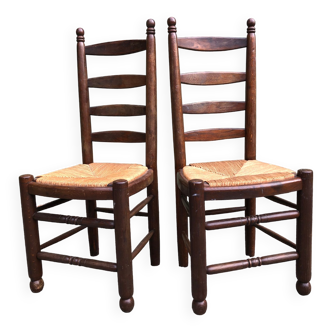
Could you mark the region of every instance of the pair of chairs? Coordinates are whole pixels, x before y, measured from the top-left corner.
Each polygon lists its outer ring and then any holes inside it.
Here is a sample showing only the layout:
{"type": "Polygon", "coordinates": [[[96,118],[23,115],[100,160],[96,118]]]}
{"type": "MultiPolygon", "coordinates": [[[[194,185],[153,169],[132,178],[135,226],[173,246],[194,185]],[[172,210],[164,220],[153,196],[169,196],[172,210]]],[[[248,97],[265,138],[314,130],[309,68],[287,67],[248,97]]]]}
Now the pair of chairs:
{"type": "MultiPolygon", "coordinates": [[[[191,256],[193,311],[197,314],[204,314],[207,308],[207,275],[288,261],[296,260],[297,290],[302,296],[310,293],[311,261],[312,195],[313,174],[311,170],[300,170],[296,173],[284,168],[256,161],[256,65],[255,22],[252,18],[248,20],[247,38],[177,38],[175,18],[168,18],[170,78],[176,181],[177,232],[179,265],[184,267],[188,265],[188,252],[191,256]],[[255,253],[255,229],[260,230],[294,249],[290,252],[207,266],[206,261],[206,230],[245,226],[246,255],[252,257],[255,253]],[[225,51],[247,47],[246,73],[221,72],[180,73],[178,48],[200,51],[225,51]],[[245,138],[245,155],[243,160],[186,164],[185,141],[212,141],[232,138],[245,138]],[[181,84],[208,85],[246,81],[246,100],[242,102],[209,102],[182,104],[181,84]],[[225,113],[245,110],[245,129],[213,129],[184,132],[183,114],[225,113]],[[296,244],[259,224],[297,218],[296,244]],[[256,215],[255,200],[259,196],[292,208],[288,211],[256,215]],[[205,210],[205,200],[245,199],[245,205],[241,207],[205,210]],[[246,216],[205,222],[205,215],[215,215],[244,211],[246,216]],[[297,204],[274,195],[297,191],[297,204]],[[190,240],[188,234],[188,216],[190,221],[190,240]]],[[[43,260],[117,272],[121,310],[129,313],[134,307],[132,261],[149,241],[151,265],[156,266],[160,263],[157,157],[157,132],[155,23],[151,18],[147,23],[147,40],[131,40],[110,42],[85,46],[83,29],[77,29],[77,48],[79,95],[83,164],[39,176],[23,175],[19,177],[28,269],[31,291],[37,293],[43,289],[42,268],[43,260]],[[43,251],[47,247],[73,235],[87,227],[91,257],[99,255],[98,228],[115,229],[116,263],[56,254],[43,251]],[[86,55],[105,56],[129,54],[146,50],[146,75],[118,75],[88,78],[86,64],[86,55]],[[92,142],[146,142],[146,166],[134,164],[94,163],[92,147],[92,142]],[[146,85],[146,105],[112,105],[89,107],[89,88],[131,88],[146,85]],[[123,131],[92,132],[90,116],[140,116],[146,115],[146,133],[123,131]],[[39,240],[38,221],[65,223],[79,226],[43,244],[39,240]],[[86,217],[68,216],[41,212],[73,199],[86,200],[86,217]],[[132,252],[129,220],[134,216],[148,216],[149,232],[132,252]],[[147,197],[130,211],[129,197],[147,188],[147,197]],[[37,207],[35,196],[53,197],[58,199],[37,207]],[[96,200],[113,200],[113,208],[97,207],[96,200]],[[97,218],[97,212],[105,212],[114,214],[114,220],[97,218]],[[147,205],[148,212],[141,211],[147,205]]]]}

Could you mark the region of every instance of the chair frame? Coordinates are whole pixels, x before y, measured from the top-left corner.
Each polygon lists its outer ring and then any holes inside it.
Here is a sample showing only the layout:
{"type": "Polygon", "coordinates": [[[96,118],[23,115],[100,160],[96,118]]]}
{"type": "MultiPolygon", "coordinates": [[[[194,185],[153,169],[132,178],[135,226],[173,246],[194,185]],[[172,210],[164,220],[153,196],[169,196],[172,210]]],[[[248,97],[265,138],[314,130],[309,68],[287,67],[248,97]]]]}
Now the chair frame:
{"type": "Polygon", "coordinates": [[[188,266],[188,252],[191,256],[191,274],[193,302],[192,306],[195,313],[199,315],[204,314],[207,308],[207,275],[249,268],[264,265],[296,260],[297,292],[302,295],[310,294],[311,264],[312,221],[312,206],[313,174],[312,170],[300,169],[294,179],[268,183],[226,187],[211,187],[200,179],[186,180],[182,170],[186,164],[185,141],[208,141],[241,137],[245,137],[245,160],[256,160],[256,51],[255,20],[251,19],[247,21],[247,38],[222,38],[216,37],[178,38],[176,32],[176,21],[173,17],[168,19],[170,76],[176,183],[176,204],[178,253],[179,265],[183,267],[188,266]],[[181,84],[218,84],[233,83],[246,80],[245,95],[245,102],[223,102],[218,105],[219,113],[245,110],[245,129],[218,129],[200,130],[184,133],[183,113],[215,113],[214,106],[220,102],[182,105],[181,84]],[[245,232],[246,255],[253,257],[255,253],[255,232],[256,228],[287,245],[291,246],[296,251],[206,266],[206,238],[205,231],[231,227],[244,226],[245,232]],[[219,51],[230,50],[247,47],[246,73],[223,73],[219,76],[206,72],[181,74],[180,70],[178,49],[182,48],[197,51],[219,51]],[[293,218],[297,218],[296,244],[259,224],[293,218]],[[256,215],[256,201],[257,197],[264,197],[275,202],[292,208],[294,210],[266,214],[256,215]],[[231,199],[245,199],[245,206],[239,207],[209,210],[205,211],[205,201],[212,200],[228,200],[231,199]],[[218,220],[206,222],[204,216],[234,212],[245,211],[245,217],[218,220]],[[285,200],[275,195],[287,193],[297,191],[297,204],[285,200]],[[188,216],[190,220],[190,241],[188,237],[188,216]],[[198,112],[198,106],[206,108],[202,111],[198,112]]]}
{"type": "Polygon", "coordinates": [[[42,260],[82,266],[109,271],[117,272],[120,300],[120,308],[125,312],[129,312],[134,308],[132,261],[149,241],[151,265],[156,266],[160,264],[160,246],[157,167],[157,115],[156,92],[156,56],[154,20],[147,20],[147,38],[140,40],[125,40],[85,46],[84,29],[77,28],[77,56],[80,116],[83,164],[93,163],[92,141],[113,142],[146,142],[146,164],[148,171],[141,177],[128,184],[127,180],[119,179],[105,187],[81,187],[48,185],[36,182],[32,175],[23,175],[19,177],[24,230],[28,270],[31,291],[36,293],[42,291],[44,284],[42,277],[42,260]],[[75,234],[87,227],[90,251],[91,256],[99,255],[98,228],[114,229],[116,245],[116,263],[107,262],[45,252],[43,249],[75,234]],[[87,79],[86,55],[121,55],[139,52],[146,50],[146,75],[116,75],[87,79]],[[89,98],[89,87],[120,88],[129,88],[146,85],[146,106],[130,105],[113,105],[90,107],[89,98]],[[108,116],[133,116],[146,115],[146,133],[142,133],[126,131],[111,131],[95,133],[91,132],[91,115],[108,116]],[[65,223],[79,226],[41,245],[39,240],[38,221],[65,223]],[[72,200],[72,199],[85,200],[87,217],[68,216],[39,212],[44,210],[72,200]],[[133,251],[131,250],[130,218],[136,215],[148,217],[149,232],[133,251]],[[147,187],[147,198],[129,211],[129,197],[140,191],[147,187]],[[36,207],[36,200],[36,195],[58,198],[52,202],[36,207]],[[96,200],[114,200],[114,209],[97,207],[96,200]],[[96,218],[98,212],[114,213],[114,220],[96,218]],[[149,212],[139,212],[147,204],[149,212]]]}

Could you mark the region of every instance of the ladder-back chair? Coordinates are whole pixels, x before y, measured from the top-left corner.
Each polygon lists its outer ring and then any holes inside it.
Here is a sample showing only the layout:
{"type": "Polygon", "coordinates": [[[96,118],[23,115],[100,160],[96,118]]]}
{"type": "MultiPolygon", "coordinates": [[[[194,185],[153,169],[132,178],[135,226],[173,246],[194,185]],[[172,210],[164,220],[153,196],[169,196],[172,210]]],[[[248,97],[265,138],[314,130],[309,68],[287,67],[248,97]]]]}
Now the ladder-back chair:
{"type": "Polygon", "coordinates": [[[157,177],[157,130],[156,97],[156,71],[155,22],[151,18],[147,22],[147,39],[117,41],[85,46],[84,31],[81,27],[77,29],[77,45],[78,79],[83,164],[46,174],[35,178],[31,175],[23,175],[19,177],[28,269],[29,276],[31,280],[30,285],[32,292],[40,292],[44,285],[42,277],[42,260],[82,266],[102,270],[117,272],[120,301],[120,308],[125,312],[129,312],[134,308],[133,288],[132,261],[149,241],[151,265],[156,266],[160,264],[158,190],[157,177]],[[48,247],[86,228],[88,232],[91,257],[99,255],[98,228],[115,229],[116,263],[61,255],[43,251],[48,247]],[[116,56],[140,52],[146,50],[146,75],[118,75],[87,78],[86,55],[101,56],[116,56]],[[123,142],[146,143],[146,166],[136,164],[94,163],[92,147],[92,142],[123,142]],[[89,88],[106,88],[113,89],[138,87],[146,85],[146,106],[134,105],[110,105],[90,107],[89,100],[89,88]],[[126,131],[117,131],[91,132],[91,115],[96,116],[146,116],[146,133],[126,131]],[[79,226],[41,245],[39,240],[38,221],[73,224],[79,226]],[[57,214],[45,213],[44,210],[66,202],[72,199],[85,200],[87,217],[67,216],[57,214]],[[134,216],[147,216],[149,232],[133,251],[131,247],[130,218],[134,216]],[[129,197],[140,191],[147,187],[147,197],[130,211],[129,207],[129,197]],[[36,207],[35,195],[58,198],[55,201],[36,207]],[[113,200],[115,208],[96,207],[96,200],[113,200]],[[114,220],[96,218],[98,212],[114,213],[114,220]],[[141,211],[147,204],[148,212],[141,211]]]}
{"type": "Polygon", "coordinates": [[[291,170],[257,161],[256,156],[256,58],[255,19],[248,19],[247,38],[221,38],[215,37],[177,38],[175,18],[168,18],[170,77],[176,182],[177,231],[179,266],[188,266],[188,252],[191,256],[191,270],[193,310],[196,314],[204,314],[207,308],[207,275],[296,260],[297,291],[302,295],[310,294],[311,264],[312,195],[313,174],[311,170],[301,169],[296,173],[291,170]],[[251,257],[255,255],[255,232],[256,228],[294,249],[290,252],[206,266],[206,230],[213,230],[237,226],[245,226],[246,255],[251,257]],[[180,73],[179,56],[178,48],[197,51],[225,51],[246,47],[246,72],[210,72],[180,73]],[[210,141],[235,138],[245,138],[245,155],[243,160],[236,160],[206,163],[194,163],[186,166],[185,142],[198,141],[210,141]],[[206,85],[228,84],[245,81],[245,102],[207,102],[182,104],[181,84],[206,85]],[[183,114],[205,114],[234,112],[245,111],[245,129],[207,129],[184,132],[183,114]],[[261,223],[297,218],[296,244],[265,227],[261,223]],[[256,215],[256,197],[263,197],[293,209],[288,211],[256,215]],[[231,200],[233,199],[245,199],[245,206],[210,210],[205,211],[205,200],[231,200]],[[205,222],[205,216],[234,212],[245,211],[245,217],[209,221],[205,222]],[[297,191],[297,205],[274,195],[287,193],[297,191]],[[190,240],[188,236],[188,216],[190,220],[190,240]]]}

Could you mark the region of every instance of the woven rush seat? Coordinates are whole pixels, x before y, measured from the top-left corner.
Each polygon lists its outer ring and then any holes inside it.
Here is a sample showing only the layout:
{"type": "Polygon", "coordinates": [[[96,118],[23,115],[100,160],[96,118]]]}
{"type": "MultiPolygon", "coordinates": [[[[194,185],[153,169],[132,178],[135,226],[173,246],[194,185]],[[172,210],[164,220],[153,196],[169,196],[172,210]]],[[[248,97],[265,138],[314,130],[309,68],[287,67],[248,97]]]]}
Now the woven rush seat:
{"type": "Polygon", "coordinates": [[[146,173],[148,169],[147,167],[137,164],[104,163],[92,163],[90,164],[81,164],[49,173],[36,177],[36,182],[50,185],[67,186],[90,187],[107,187],[107,185],[118,179],[124,179],[130,182],[138,178],[146,173]]]}
{"type": "Polygon", "coordinates": [[[223,161],[200,163],[194,163],[184,167],[183,170],[183,174],[188,181],[194,179],[200,179],[207,183],[210,187],[223,187],[256,184],[287,180],[295,177],[296,173],[289,169],[255,160],[233,160],[231,161],[223,161]]]}

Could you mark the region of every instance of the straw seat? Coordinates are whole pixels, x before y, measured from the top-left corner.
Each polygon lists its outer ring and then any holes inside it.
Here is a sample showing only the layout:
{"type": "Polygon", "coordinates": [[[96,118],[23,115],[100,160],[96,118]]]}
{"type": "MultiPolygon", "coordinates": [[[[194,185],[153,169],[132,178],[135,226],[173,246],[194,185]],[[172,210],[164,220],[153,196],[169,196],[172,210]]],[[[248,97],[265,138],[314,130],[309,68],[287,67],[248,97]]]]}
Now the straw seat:
{"type": "Polygon", "coordinates": [[[296,173],[289,169],[255,160],[234,160],[230,161],[223,161],[199,163],[194,163],[184,167],[183,170],[183,174],[188,181],[195,179],[200,179],[212,187],[219,187],[237,186],[253,184],[266,183],[291,179],[295,177],[296,173]]]}
{"type": "Polygon", "coordinates": [[[106,187],[115,180],[122,179],[127,180],[129,183],[143,175],[147,172],[148,168],[144,166],[137,164],[107,163],[92,163],[90,164],[81,164],[42,175],[36,178],[36,182],[50,185],[67,186],[90,187],[106,187]]]}

